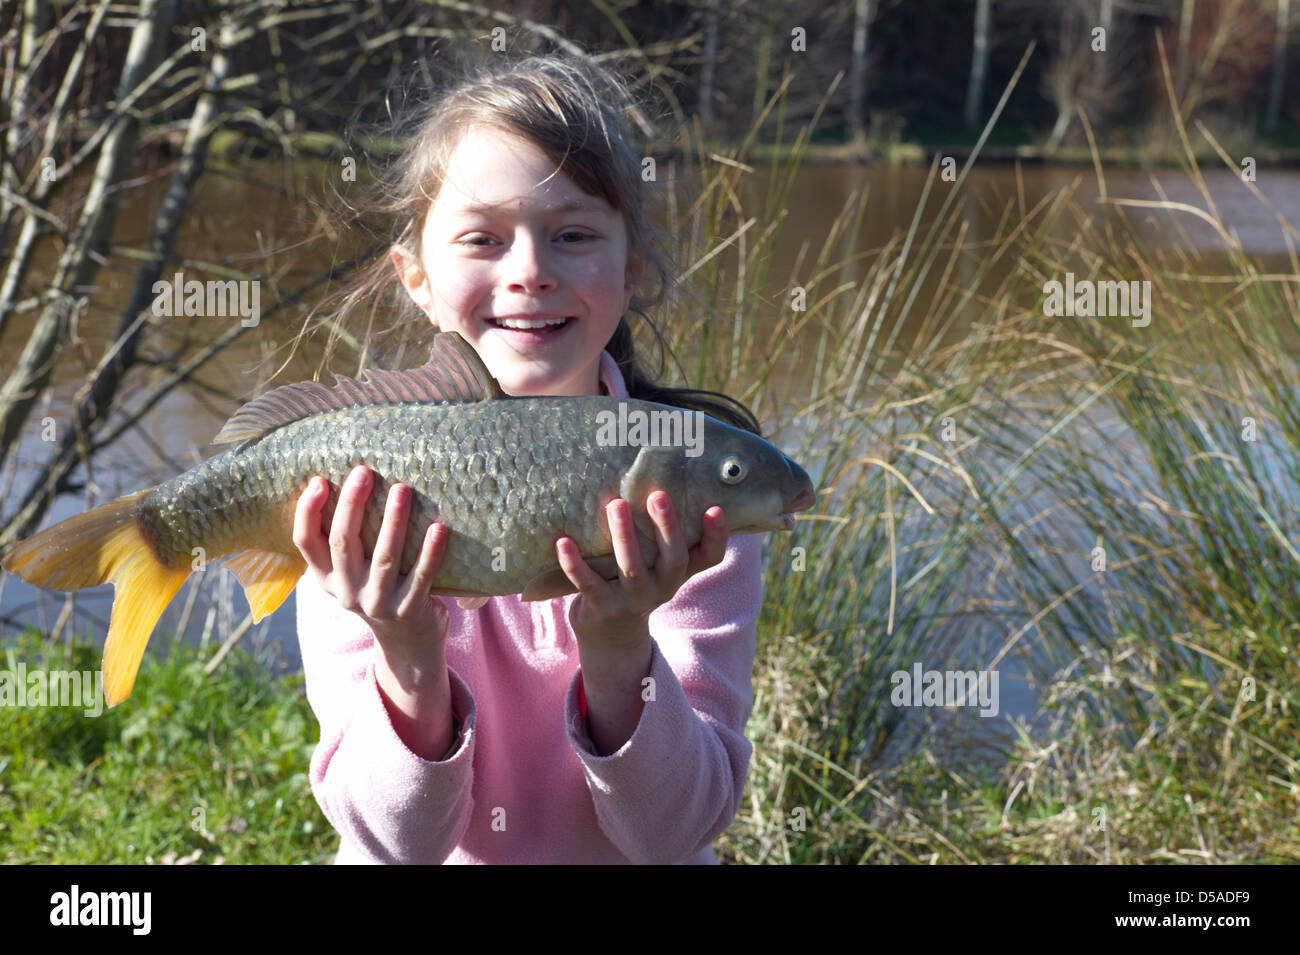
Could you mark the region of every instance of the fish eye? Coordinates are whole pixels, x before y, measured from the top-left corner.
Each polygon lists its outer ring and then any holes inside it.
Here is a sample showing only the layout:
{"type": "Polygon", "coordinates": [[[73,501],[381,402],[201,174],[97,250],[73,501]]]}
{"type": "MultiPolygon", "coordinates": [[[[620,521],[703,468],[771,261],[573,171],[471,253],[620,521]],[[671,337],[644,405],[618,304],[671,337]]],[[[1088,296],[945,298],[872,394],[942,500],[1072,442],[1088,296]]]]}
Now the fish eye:
{"type": "Polygon", "coordinates": [[[720,476],[723,482],[734,485],[743,481],[747,473],[747,469],[744,463],[738,458],[734,456],[728,456],[722,463],[720,469],[720,476]]]}

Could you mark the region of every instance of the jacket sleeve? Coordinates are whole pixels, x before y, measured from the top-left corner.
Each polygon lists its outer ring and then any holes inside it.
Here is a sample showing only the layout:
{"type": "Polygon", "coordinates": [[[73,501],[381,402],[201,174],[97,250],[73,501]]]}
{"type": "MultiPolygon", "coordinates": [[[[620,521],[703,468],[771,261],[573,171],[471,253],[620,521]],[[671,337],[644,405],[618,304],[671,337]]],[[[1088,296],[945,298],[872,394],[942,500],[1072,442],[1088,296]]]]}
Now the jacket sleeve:
{"type": "Polygon", "coordinates": [[[394,730],[374,674],[374,636],[359,616],[343,609],[307,574],[296,589],[299,638],[308,700],[319,722],[322,733],[310,763],[310,784],[322,811],[341,836],[350,856],[359,851],[370,862],[441,864],[459,842],[470,821],[475,709],[469,689],[455,672],[449,670],[453,712],[461,728],[449,754],[440,762],[430,762],[412,753],[394,730]]]}
{"type": "Polygon", "coordinates": [[[723,562],[690,578],[673,599],[650,615],[649,625],[654,647],[642,715],[632,737],[613,755],[597,756],[578,708],[577,674],[569,686],[565,715],[572,746],[583,764],[600,826],[608,838],[635,863],[671,863],[684,860],[710,844],[733,820],[742,796],[752,747],[743,732],[752,707],[752,674],[762,593],[760,536],[744,535],[730,539],[723,562]]]}

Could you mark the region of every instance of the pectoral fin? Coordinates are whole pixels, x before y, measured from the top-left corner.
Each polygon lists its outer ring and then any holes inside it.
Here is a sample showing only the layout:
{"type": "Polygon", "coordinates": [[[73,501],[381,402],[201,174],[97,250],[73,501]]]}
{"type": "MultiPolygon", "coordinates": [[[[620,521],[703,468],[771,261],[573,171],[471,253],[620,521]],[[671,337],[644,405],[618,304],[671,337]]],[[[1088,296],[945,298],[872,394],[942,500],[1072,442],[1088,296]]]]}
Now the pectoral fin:
{"type": "Polygon", "coordinates": [[[261,550],[246,550],[226,560],[225,565],[236,577],[243,588],[256,622],[275,611],[295,588],[306,570],[306,564],[301,555],[261,550]]]}

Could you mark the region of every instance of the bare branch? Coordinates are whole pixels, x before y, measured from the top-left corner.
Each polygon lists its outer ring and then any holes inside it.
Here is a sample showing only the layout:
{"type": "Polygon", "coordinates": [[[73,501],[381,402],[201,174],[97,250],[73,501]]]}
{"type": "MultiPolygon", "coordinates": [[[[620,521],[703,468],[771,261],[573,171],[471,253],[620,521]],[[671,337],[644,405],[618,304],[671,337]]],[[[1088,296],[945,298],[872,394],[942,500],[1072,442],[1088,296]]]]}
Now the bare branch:
{"type": "MultiPolygon", "coordinates": [[[[17,437],[37,397],[48,382],[65,343],[72,301],[69,290],[90,285],[99,268],[98,260],[116,216],[120,194],[113,186],[127,178],[135,157],[137,122],[127,115],[107,134],[80,222],[59,261],[52,287],[65,293],[44,310],[23,351],[18,364],[0,389],[0,465],[17,444],[17,437]]],[[[141,15],[132,36],[120,82],[119,97],[125,99],[157,60],[161,43],[170,25],[175,6],[153,0],[142,0],[141,15]]]]}

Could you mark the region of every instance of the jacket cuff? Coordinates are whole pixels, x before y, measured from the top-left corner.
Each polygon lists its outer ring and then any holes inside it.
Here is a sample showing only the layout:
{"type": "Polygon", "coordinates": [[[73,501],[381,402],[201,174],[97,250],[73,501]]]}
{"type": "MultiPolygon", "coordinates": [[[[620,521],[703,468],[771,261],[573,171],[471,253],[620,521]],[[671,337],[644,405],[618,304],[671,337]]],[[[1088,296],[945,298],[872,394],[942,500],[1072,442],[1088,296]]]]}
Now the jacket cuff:
{"type": "Polygon", "coordinates": [[[354,731],[359,731],[368,748],[374,746],[373,759],[377,765],[407,764],[418,768],[452,765],[467,769],[472,757],[473,732],[476,721],[476,704],[468,686],[449,665],[448,672],[454,728],[452,744],[447,753],[438,761],[427,760],[411,751],[394,728],[375,675],[373,662],[367,669],[363,693],[364,701],[359,710],[354,731]]]}
{"type": "Polygon", "coordinates": [[[630,738],[616,751],[605,756],[597,755],[587,722],[580,712],[579,694],[580,668],[574,673],[565,697],[565,721],[571,746],[589,770],[613,771],[613,764],[619,760],[630,765],[642,763],[643,759],[659,752],[671,752],[680,741],[696,714],[656,641],[652,638],[652,657],[648,676],[653,682],[642,690],[644,694],[653,689],[653,698],[645,700],[639,720],[630,738]]]}

